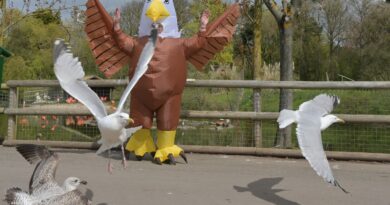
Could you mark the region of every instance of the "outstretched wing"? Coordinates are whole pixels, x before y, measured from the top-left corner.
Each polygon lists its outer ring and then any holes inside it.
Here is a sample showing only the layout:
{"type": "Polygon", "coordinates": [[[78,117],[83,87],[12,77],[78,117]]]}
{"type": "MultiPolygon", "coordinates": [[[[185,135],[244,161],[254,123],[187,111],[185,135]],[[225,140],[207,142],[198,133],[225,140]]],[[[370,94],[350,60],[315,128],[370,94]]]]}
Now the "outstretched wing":
{"type": "Polygon", "coordinates": [[[146,44],[143,49],[140,56],[132,78],[124,91],[118,104],[117,112],[122,112],[125,103],[129,96],[131,91],[140,78],[143,76],[146,71],[148,67],[148,65],[154,54],[155,46],[157,38],[157,30],[153,29],[147,43],[146,44]]]}
{"type": "Polygon", "coordinates": [[[320,94],[315,97],[315,98],[300,105],[299,110],[299,111],[304,112],[309,112],[320,117],[325,115],[331,113],[336,106],[340,103],[340,99],[337,96],[325,94],[320,94]]]}
{"type": "Polygon", "coordinates": [[[333,109],[340,101],[337,96],[332,96],[324,94],[320,94],[313,99],[304,103],[300,105],[297,120],[298,118],[296,130],[299,146],[303,155],[309,163],[319,176],[323,177],[324,180],[336,186],[340,187],[343,191],[347,193],[339,184],[334,177],[325,153],[322,142],[321,131],[321,117],[326,114],[329,114],[333,109]]]}
{"type": "Polygon", "coordinates": [[[321,126],[320,117],[304,112],[299,112],[298,122],[297,129],[296,129],[299,146],[303,155],[307,160],[311,166],[316,172],[319,176],[323,177],[326,181],[330,183],[335,184],[335,180],[329,165],[326,155],[324,151],[322,142],[320,126],[321,126]]]}
{"type": "Polygon", "coordinates": [[[103,103],[99,98],[95,92],[91,89],[83,79],[84,75],[83,68],[77,58],[72,57],[74,56],[69,51],[63,40],[56,40],[54,48],[54,71],[57,78],[62,88],[69,94],[85,105],[96,118],[100,118],[105,117],[107,113],[103,103]]]}
{"type": "Polygon", "coordinates": [[[99,70],[103,72],[105,76],[110,77],[117,72],[124,66],[129,62],[129,58],[127,54],[122,51],[121,50],[116,43],[112,35],[113,21],[111,17],[104,8],[98,0],[88,0],[86,6],[87,7],[86,14],[85,30],[89,43],[89,45],[96,60],[99,70]]]}
{"type": "Polygon", "coordinates": [[[55,184],[55,176],[58,164],[58,155],[50,150],[45,146],[29,144],[24,144],[16,146],[17,151],[31,164],[37,164],[32,175],[30,179],[29,186],[29,192],[32,193],[32,191],[45,184],[50,181],[53,181],[55,184]]]}
{"type": "Polygon", "coordinates": [[[218,18],[207,26],[206,34],[202,34],[206,39],[206,44],[198,51],[190,56],[189,61],[192,64],[199,70],[203,68],[209,60],[213,58],[215,54],[222,50],[229,42],[232,38],[235,31],[238,18],[240,15],[240,9],[239,4],[233,4],[218,18]]]}

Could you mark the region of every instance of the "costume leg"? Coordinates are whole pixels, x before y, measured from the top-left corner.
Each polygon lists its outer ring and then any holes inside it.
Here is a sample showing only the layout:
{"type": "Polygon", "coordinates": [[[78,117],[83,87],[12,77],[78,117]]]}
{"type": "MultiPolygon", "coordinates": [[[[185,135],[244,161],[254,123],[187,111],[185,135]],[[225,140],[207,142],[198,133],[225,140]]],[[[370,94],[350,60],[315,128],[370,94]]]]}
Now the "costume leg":
{"type": "Polygon", "coordinates": [[[176,129],[179,121],[181,100],[181,95],[177,95],[168,99],[166,103],[162,107],[158,109],[157,114],[157,126],[158,130],[157,135],[157,149],[156,153],[154,157],[156,162],[160,164],[165,161],[169,159],[170,164],[175,164],[175,157],[182,156],[187,163],[187,160],[182,149],[174,144],[175,140],[176,129]]]}
{"type": "Polygon", "coordinates": [[[136,100],[138,99],[132,98],[131,101],[131,111],[130,115],[134,122],[134,127],[142,125],[144,129],[141,129],[134,133],[135,134],[131,137],[126,146],[126,150],[130,151],[135,153],[137,159],[141,160],[145,153],[150,152],[155,152],[156,148],[152,138],[150,129],[152,126],[152,122],[153,116],[152,112],[141,103],[136,100]]]}

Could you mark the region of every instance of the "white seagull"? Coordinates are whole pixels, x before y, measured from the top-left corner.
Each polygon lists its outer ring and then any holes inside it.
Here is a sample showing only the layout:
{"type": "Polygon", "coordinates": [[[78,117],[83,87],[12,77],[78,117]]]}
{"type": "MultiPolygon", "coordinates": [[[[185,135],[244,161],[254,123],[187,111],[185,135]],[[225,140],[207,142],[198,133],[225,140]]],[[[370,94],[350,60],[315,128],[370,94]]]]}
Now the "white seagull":
{"type": "MultiPolygon", "coordinates": [[[[157,29],[153,29],[152,34],[142,52],[136,68],[135,73],[122,95],[115,113],[108,115],[104,105],[97,95],[87,84],[83,79],[84,75],[83,67],[77,58],[73,57],[73,55],[65,44],[63,40],[56,40],[54,48],[54,68],[55,74],[61,86],[64,90],[86,106],[94,116],[97,121],[98,128],[101,134],[101,139],[97,142],[101,145],[95,154],[99,154],[107,150],[108,150],[110,156],[110,149],[114,147],[121,146],[122,154],[122,162],[124,167],[126,167],[126,161],[124,152],[123,143],[136,131],[143,126],[128,129],[124,128],[132,121],[127,113],[123,112],[124,105],[132,89],[146,71],[149,63],[154,53],[155,44],[157,36],[157,29]]],[[[112,167],[109,156],[108,170],[111,174],[112,171],[112,167]]]]}
{"type": "Polygon", "coordinates": [[[63,205],[87,205],[91,202],[76,188],[81,184],[87,184],[87,182],[75,177],[68,177],[60,186],[55,180],[55,176],[59,160],[58,155],[48,149],[44,146],[38,145],[25,144],[16,146],[17,151],[31,164],[37,164],[30,179],[28,193],[18,188],[12,188],[7,190],[5,201],[11,205],[63,205]]]}
{"type": "Polygon", "coordinates": [[[327,128],[332,124],[338,122],[344,123],[344,121],[336,116],[329,113],[340,103],[340,99],[338,97],[325,94],[320,94],[313,99],[305,102],[300,105],[298,110],[294,111],[285,109],[281,111],[277,121],[279,124],[279,128],[282,129],[295,122],[297,126],[296,130],[299,146],[303,155],[308,161],[311,166],[319,176],[323,177],[325,181],[339,187],[346,193],[349,193],[344,189],[342,188],[333,175],[323,148],[321,132],[327,128]]]}

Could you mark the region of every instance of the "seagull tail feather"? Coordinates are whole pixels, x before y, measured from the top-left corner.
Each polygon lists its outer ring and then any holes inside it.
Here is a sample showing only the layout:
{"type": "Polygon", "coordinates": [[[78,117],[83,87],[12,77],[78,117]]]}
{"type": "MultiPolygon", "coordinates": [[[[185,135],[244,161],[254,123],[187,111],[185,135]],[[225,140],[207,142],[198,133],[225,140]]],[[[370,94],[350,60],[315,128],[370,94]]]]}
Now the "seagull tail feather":
{"type": "Polygon", "coordinates": [[[98,155],[111,148],[111,147],[108,146],[104,144],[102,144],[99,148],[96,153],[98,155]]]}
{"type": "Polygon", "coordinates": [[[96,152],[97,156],[98,155],[104,152],[105,151],[118,146],[121,144],[120,142],[112,144],[108,144],[103,141],[103,142],[99,148],[96,152]]]}
{"type": "Polygon", "coordinates": [[[279,124],[279,128],[282,129],[295,122],[296,122],[296,115],[295,111],[285,109],[281,111],[279,116],[277,120],[277,121],[279,124]]]}
{"type": "Polygon", "coordinates": [[[13,187],[15,188],[11,188],[6,191],[6,195],[4,201],[5,201],[9,204],[21,204],[20,198],[25,198],[23,197],[18,197],[18,195],[24,195],[28,196],[28,194],[20,189],[21,188],[13,187]]]}

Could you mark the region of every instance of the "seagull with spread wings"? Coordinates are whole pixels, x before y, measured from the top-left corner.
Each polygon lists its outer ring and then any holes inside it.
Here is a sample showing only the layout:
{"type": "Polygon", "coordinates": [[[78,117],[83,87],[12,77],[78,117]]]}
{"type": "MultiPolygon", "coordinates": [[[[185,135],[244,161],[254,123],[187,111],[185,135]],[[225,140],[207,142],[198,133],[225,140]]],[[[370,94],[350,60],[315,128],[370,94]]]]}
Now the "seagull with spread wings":
{"type": "Polygon", "coordinates": [[[18,188],[12,188],[7,190],[5,200],[8,204],[17,205],[31,205],[35,204],[44,205],[87,205],[91,202],[76,188],[81,184],[87,184],[87,182],[75,177],[68,177],[60,186],[55,180],[55,176],[59,160],[58,155],[54,152],[41,145],[25,144],[16,146],[17,151],[31,164],[37,164],[30,179],[28,193],[18,188]]]}
{"type": "MultiPolygon", "coordinates": [[[[125,103],[132,89],[148,68],[148,64],[153,56],[157,34],[157,28],[152,30],[150,39],[143,50],[134,75],[122,95],[115,113],[108,115],[105,107],[103,103],[97,95],[87,84],[83,79],[85,74],[82,66],[78,59],[74,57],[63,40],[59,40],[55,41],[54,52],[54,68],[55,74],[62,88],[68,93],[86,106],[94,116],[97,121],[98,127],[101,134],[101,139],[97,142],[101,145],[96,153],[99,154],[107,150],[108,150],[110,156],[110,149],[114,147],[121,146],[122,154],[122,162],[124,167],[126,167],[126,161],[124,152],[123,143],[136,131],[141,128],[141,126],[133,128],[124,128],[132,121],[128,114],[123,111],[125,103]]],[[[109,158],[108,171],[112,173],[112,166],[109,158]]]]}
{"type": "Polygon", "coordinates": [[[330,167],[323,147],[321,133],[324,130],[334,123],[340,122],[343,123],[345,121],[334,115],[330,114],[333,109],[340,103],[340,99],[336,96],[324,94],[320,94],[313,99],[305,102],[300,105],[298,110],[294,111],[285,109],[281,111],[277,121],[279,124],[279,128],[282,129],[293,123],[297,123],[297,127],[296,130],[299,146],[303,155],[308,161],[311,166],[319,176],[323,177],[325,181],[341,188],[344,192],[348,192],[341,187],[333,175],[330,167]]]}

